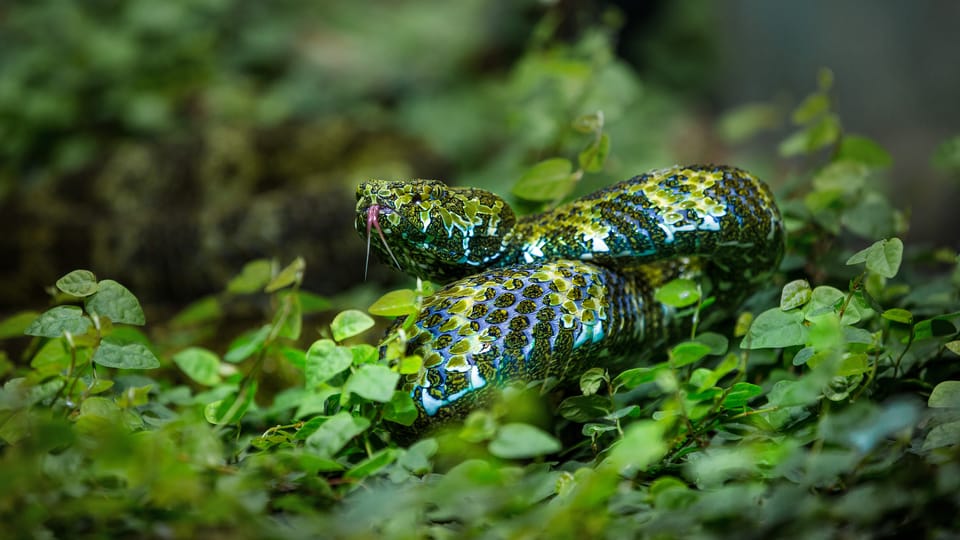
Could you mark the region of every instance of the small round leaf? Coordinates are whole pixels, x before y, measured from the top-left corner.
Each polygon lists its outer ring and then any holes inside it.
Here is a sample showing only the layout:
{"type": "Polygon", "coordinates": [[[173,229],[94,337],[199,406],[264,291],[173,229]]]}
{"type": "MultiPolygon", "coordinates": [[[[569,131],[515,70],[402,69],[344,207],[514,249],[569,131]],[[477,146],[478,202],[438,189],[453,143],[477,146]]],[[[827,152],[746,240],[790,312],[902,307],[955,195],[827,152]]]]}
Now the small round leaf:
{"type": "Polygon", "coordinates": [[[783,287],[780,302],[780,309],[785,311],[802,306],[808,302],[811,298],[812,290],[809,284],[806,280],[800,279],[789,282],[783,287]]]}
{"type": "Polygon", "coordinates": [[[559,199],[569,193],[576,179],[572,171],[572,163],[564,158],[553,158],[541,162],[530,168],[520,179],[512,189],[513,194],[525,200],[545,202],[559,199]]]}
{"type": "Polygon", "coordinates": [[[659,288],[655,294],[655,299],[663,303],[676,308],[682,308],[696,303],[700,298],[701,294],[697,283],[692,280],[680,278],[672,280],[659,288]]]}
{"type": "Polygon", "coordinates": [[[174,361],[190,378],[199,383],[208,386],[213,386],[221,382],[221,378],[219,372],[220,361],[218,356],[213,352],[203,348],[197,347],[190,347],[179,352],[172,357],[174,361]]]}
{"type": "Polygon", "coordinates": [[[365,399],[380,402],[389,402],[393,397],[400,375],[384,366],[371,364],[364,364],[354,373],[348,379],[344,386],[344,392],[355,394],[365,399]]]}
{"type": "Polygon", "coordinates": [[[928,406],[932,408],[960,408],[960,381],[944,381],[935,386],[928,399],[928,406]]]}
{"type": "Polygon", "coordinates": [[[145,324],[145,315],[137,299],[127,288],[115,281],[107,279],[99,282],[97,292],[85,299],[85,307],[88,313],[108,317],[112,322],[139,325],[145,324]]]}
{"type": "Polygon", "coordinates": [[[132,343],[122,344],[107,337],[102,340],[92,359],[96,363],[107,367],[125,369],[152,369],[160,367],[160,363],[156,356],[145,346],[140,343],[132,343]]]}
{"type": "Polygon", "coordinates": [[[520,423],[510,423],[502,426],[498,431],[495,437],[489,444],[488,449],[495,456],[506,459],[524,459],[557,452],[561,449],[561,444],[557,439],[536,427],[520,423]]]}
{"type": "Polygon", "coordinates": [[[308,389],[315,388],[350,367],[353,361],[353,355],[350,349],[338,346],[330,339],[321,339],[313,343],[307,352],[305,360],[305,371],[306,385],[308,389]]]}
{"type": "Polygon", "coordinates": [[[85,334],[92,324],[88,318],[84,317],[81,308],[74,306],[57,306],[43,313],[32,322],[23,333],[27,335],[56,338],[68,332],[74,335],[80,335],[85,334]]]}
{"type": "Polygon", "coordinates": [[[347,310],[338,314],[333,320],[331,324],[331,328],[334,339],[339,342],[343,340],[360,334],[374,326],[375,322],[370,316],[358,310],[347,310]]]}
{"type": "Polygon", "coordinates": [[[71,272],[60,278],[56,283],[56,287],[63,292],[76,297],[86,297],[96,292],[98,288],[96,277],[91,271],[79,269],[71,272]]]}
{"type": "Polygon", "coordinates": [[[419,308],[417,300],[417,294],[414,290],[408,289],[402,289],[389,292],[383,295],[368,308],[369,313],[374,315],[391,317],[407,315],[416,313],[419,308]]]}

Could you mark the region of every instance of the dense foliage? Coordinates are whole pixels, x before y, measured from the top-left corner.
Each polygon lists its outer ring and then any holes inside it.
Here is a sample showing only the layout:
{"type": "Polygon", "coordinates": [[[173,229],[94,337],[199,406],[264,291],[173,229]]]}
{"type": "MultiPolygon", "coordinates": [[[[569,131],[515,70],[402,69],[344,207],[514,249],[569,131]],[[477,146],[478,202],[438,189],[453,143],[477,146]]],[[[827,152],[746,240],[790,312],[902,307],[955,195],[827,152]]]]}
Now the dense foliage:
{"type": "MultiPolygon", "coordinates": [[[[134,289],[88,270],[63,271],[50,290],[53,308],[23,311],[0,321],[0,522],[9,537],[449,538],[454,537],[878,537],[911,534],[942,537],[960,530],[960,257],[957,252],[904,243],[909,218],[884,195],[883,178],[893,158],[868,137],[846,133],[830,99],[833,74],[822,71],[815,90],[791,111],[792,130],[765,163],[791,163],[792,173],[775,187],[789,230],[788,254],[775,281],[758,293],[733,317],[720,317],[695,283],[676,280],[657,294],[696,322],[688,339],[654,354],[652,362],[617,374],[591,368],[568,392],[541,392],[541,385],[507,388],[498,404],[470,415],[463,425],[402,444],[390,438],[389,423],[411,423],[411,397],[396,389],[401,376],[419,371],[422,359],[403,355],[402,333],[387,337],[383,356],[377,349],[385,319],[411,314],[434,286],[428,282],[386,293],[364,310],[304,290],[305,276],[327,272],[298,257],[285,265],[265,258],[249,261],[215,294],[202,297],[166,320],[148,322],[134,289]],[[238,332],[232,314],[238,304],[262,317],[238,332]]],[[[523,200],[531,212],[663,157],[663,129],[636,126],[667,123],[677,104],[653,87],[643,99],[636,73],[610,53],[612,31],[600,26],[567,46],[552,40],[556,22],[548,17],[512,72],[437,97],[417,95],[400,107],[406,126],[420,126],[438,153],[462,156],[483,183],[495,176],[514,180],[496,187],[523,200]],[[506,118],[510,139],[499,148],[487,121],[449,122],[451,116],[506,118]],[[616,151],[620,143],[640,151],[616,151]]],[[[43,114],[14,135],[11,156],[68,167],[95,154],[97,141],[65,138],[55,145],[55,156],[41,156],[43,133],[74,122],[81,104],[69,102],[0,109],[2,116],[43,114]]],[[[176,46],[155,57],[136,47],[100,66],[119,105],[134,111],[101,120],[122,123],[124,130],[160,130],[176,111],[158,104],[126,68],[142,57],[177,64],[176,46]]],[[[759,102],[732,111],[718,122],[722,140],[736,142],[780,125],[780,108],[759,102]]],[[[214,85],[209,101],[223,107],[254,106],[240,88],[214,85]]],[[[180,73],[214,77],[217,68],[257,69],[257,56],[238,56],[227,63],[196,66],[180,73]]],[[[162,10],[137,16],[134,37],[166,30],[162,10]]],[[[288,113],[297,104],[280,98],[255,105],[265,122],[288,113]]],[[[938,166],[956,169],[958,144],[944,143],[935,159],[938,166]]],[[[266,32],[276,40],[231,49],[268,54],[283,38],[266,32]]],[[[103,48],[115,41],[135,38],[98,31],[103,48]]],[[[182,33],[182,48],[210,46],[182,33]]],[[[52,85],[75,84],[68,68],[52,85]]],[[[207,9],[222,14],[229,2],[210,1],[207,9]]],[[[69,93],[95,99],[93,88],[69,93]]],[[[178,89],[186,78],[165,81],[178,89]]]]}

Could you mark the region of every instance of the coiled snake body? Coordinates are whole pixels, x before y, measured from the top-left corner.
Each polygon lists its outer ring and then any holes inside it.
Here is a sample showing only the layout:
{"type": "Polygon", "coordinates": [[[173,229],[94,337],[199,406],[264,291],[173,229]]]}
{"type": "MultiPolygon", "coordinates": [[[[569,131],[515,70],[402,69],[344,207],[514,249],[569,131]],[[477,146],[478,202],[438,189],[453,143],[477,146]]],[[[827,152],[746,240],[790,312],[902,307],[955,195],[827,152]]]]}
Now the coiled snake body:
{"type": "Polygon", "coordinates": [[[491,389],[515,381],[532,381],[553,377],[569,381],[593,365],[619,369],[661,346],[679,327],[672,308],[654,300],[655,288],[678,276],[699,280],[716,298],[721,310],[735,308],[752,289],[774,272],[783,254],[784,232],[778,209],[767,186],[744,170],[722,166],[689,166],[657,170],[626,180],[544,213],[517,218],[504,200],[485,190],[449,187],[437,181],[366,182],[357,189],[357,229],[369,242],[375,233],[381,241],[371,243],[382,257],[412,275],[448,285],[425,300],[408,337],[407,354],[419,354],[425,361],[419,374],[405,381],[420,415],[408,432],[416,433],[463,416],[488,398],[491,389]]]}

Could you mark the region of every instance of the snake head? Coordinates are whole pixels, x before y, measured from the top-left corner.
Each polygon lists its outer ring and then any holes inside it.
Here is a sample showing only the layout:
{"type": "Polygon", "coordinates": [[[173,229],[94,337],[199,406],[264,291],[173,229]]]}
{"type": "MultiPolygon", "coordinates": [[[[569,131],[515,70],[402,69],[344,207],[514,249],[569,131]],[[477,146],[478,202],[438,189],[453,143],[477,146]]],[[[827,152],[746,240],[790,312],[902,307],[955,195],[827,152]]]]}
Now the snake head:
{"type": "Polygon", "coordinates": [[[502,198],[480,189],[450,187],[436,180],[386,181],[372,180],[361,184],[357,190],[356,229],[367,242],[384,261],[389,261],[408,274],[441,283],[467,276],[493,264],[502,253],[504,236],[512,229],[516,221],[513,211],[502,198]]]}

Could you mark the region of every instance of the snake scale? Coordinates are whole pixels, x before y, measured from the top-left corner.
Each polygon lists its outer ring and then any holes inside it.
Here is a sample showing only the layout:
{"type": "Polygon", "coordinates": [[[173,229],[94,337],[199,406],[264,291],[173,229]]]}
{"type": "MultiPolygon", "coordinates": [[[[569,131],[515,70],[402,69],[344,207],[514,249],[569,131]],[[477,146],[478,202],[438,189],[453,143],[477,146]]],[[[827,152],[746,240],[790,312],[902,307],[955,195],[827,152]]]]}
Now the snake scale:
{"type": "Polygon", "coordinates": [[[636,363],[680,332],[683,324],[674,309],[653,299],[656,288],[679,276],[696,280],[716,299],[717,313],[732,310],[777,268],[784,250],[784,228],[770,189],[751,174],[729,166],[670,167],[636,176],[540,214],[517,217],[505,200],[488,191],[448,186],[435,180],[367,181],[357,189],[357,229],[384,261],[391,261],[406,273],[446,285],[425,300],[407,336],[407,354],[418,354],[425,360],[419,374],[406,376],[405,384],[418,410],[418,419],[405,432],[417,434],[462,417],[489,399],[491,389],[511,383],[546,379],[573,380],[589,367],[602,366],[616,370],[636,363]]]}

